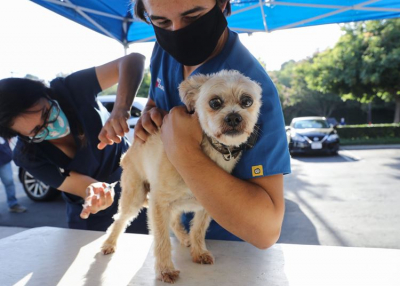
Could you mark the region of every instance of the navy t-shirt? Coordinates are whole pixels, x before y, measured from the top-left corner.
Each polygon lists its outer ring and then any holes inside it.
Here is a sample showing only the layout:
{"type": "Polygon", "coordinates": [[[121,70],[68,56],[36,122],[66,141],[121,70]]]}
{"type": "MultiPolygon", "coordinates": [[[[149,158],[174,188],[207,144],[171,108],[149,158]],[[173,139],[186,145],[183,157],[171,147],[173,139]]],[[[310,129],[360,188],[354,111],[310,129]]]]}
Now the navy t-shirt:
{"type": "MultiPolygon", "coordinates": [[[[211,74],[225,69],[238,71],[260,84],[262,88],[262,105],[259,118],[257,123],[260,127],[259,137],[254,147],[243,152],[240,160],[235,167],[232,173],[237,178],[246,179],[277,174],[287,174],[291,172],[289,155],[284,122],[282,110],[276,88],[262,66],[241,43],[237,34],[229,29],[229,37],[222,51],[216,56],[196,69],[192,74],[211,74]]],[[[182,105],[179,95],[178,86],[183,80],[183,66],[167,53],[156,43],[151,60],[151,85],[149,93],[151,99],[155,102],[157,107],[168,111],[175,106],[182,105]]],[[[208,239],[238,240],[240,239],[226,231],[214,221],[212,221],[206,235],[208,239]]],[[[188,214],[182,217],[187,229],[192,215],[188,214]]]]}
{"type": "Polygon", "coordinates": [[[124,138],[120,144],[108,145],[104,150],[100,150],[96,147],[99,142],[98,135],[109,115],[108,111],[97,101],[97,95],[101,90],[94,67],[71,74],[65,78],[56,78],[50,84],[50,88],[60,97],[67,99],[70,106],[75,112],[76,118],[82,126],[86,139],[86,143],[83,147],[78,137],[77,126],[71,125],[71,132],[74,137],[77,147],[75,156],[71,159],[55,146],[45,140],[40,143],[35,143],[31,145],[33,157],[23,152],[24,142],[19,140],[14,150],[13,157],[16,164],[31,173],[34,177],[57,189],[64,181],[68,172],[72,170],[81,174],[89,176],[101,182],[106,182],[110,183],[119,180],[120,170],[119,164],[121,155],[129,148],[128,141],[124,138]]]}
{"type": "MultiPolygon", "coordinates": [[[[260,127],[259,136],[255,145],[252,149],[244,151],[240,160],[235,167],[232,174],[241,179],[250,179],[255,177],[272,175],[277,174],[287,174],[291,172],[290,163],[285,127],[282,110],[276,88],[264,69],[260,64],[241,43],[238,36],[235,32],[229,30],[229,37],[222,51],[216,56],[196,69],[192,74],[210,74],[215,73],[224,69],[231,70],[237,70],[246,76],[259,83],[262,88],[262,104],[259,118],[257,123],[260,127]]],[[[178,87],[183,79],[183,66],[167,53],[156,43],[151,60],[151,77],[152,83],[150,89],[150,98],[155,102],[157,107],[161,108],[168,111],[175,106],[182,105],[179,95],[178,87]]]]}
{"type": "MultiPolygon", "coordinates": [[[[31,173],[34,177],[51,186],[57,188],[61,185],[70,171],[74,171],[93,178],[101,182],[113,183],[120,180],[122,169],[119,164],[121,156],[129,147],[127,139],[123,138],[122,142],[118,144],[108,145],[102,151],[96,147],[99,142],[98,134],[109,116],[108,112],[101,103],[97,101],[97,95],[101,90],[94,67],[71,74],[65,78],[57,78],[51,82],[50,87],[58,96],[64,98],[75,112],[76,119],[81,123],[86,139],[86,144],[82,146],[78,136],[78,129],[72,122],[71,118],[67,118],[71,125],[71,132],[75,140],[77,147],[76,155],[71,159],[55,146],[46,141],[30,144],[30,152],[24,152],[25,143],[19,140],[13,152],[13,157],[16,164],[31,173]]],[[[106,231],[113,222],[113,216],[118,210],[118,203],[121,192],[121,187],[118,183],[115,188],[115,195],[113,204],[108,208],[95,214],[90,215],[88,219],[81,219],[80,214],[82,210],[83,199],[77,196],[63,192],[63,198],[67,204],[67,221],[70,228],[101,231],[106,231]]],[[[145,209],[125,231],[128,232],[148,234],[145,209]]]]}

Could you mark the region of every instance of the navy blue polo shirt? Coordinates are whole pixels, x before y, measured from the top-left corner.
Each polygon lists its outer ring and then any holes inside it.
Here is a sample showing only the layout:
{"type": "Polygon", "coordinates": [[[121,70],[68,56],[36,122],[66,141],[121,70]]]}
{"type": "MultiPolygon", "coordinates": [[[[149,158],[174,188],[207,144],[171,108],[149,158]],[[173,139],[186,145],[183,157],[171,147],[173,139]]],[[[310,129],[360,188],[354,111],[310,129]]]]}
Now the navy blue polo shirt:
{"type": "MultiPolygon", "coordinates": [[[[287,174],[291,172],[289,155],[282,109],[276,88],[264,69],[260,64],[241,43],[238,36],[235,32],[229,30],[229,37],[223,49],[218,55],[196,69],[192,74],[210,74],[215,73],[224,69],[233,70],[237,70],[246,76],[259,83],[262,88],[262,104],[259,118],[257,123],[261,129],[259,138],[255,145],[252,149],[244,151],[240,160],[233,171],[233,175],[241,179],[250,179],[256,177],[278,174],[287,174]]],[[[178,87],[183,79],[183,66],[167,53],[156,43],[151,60],[151,77],[150,98],[155,102],[157,107],[161,108],[168,111],[175,106],[182,105],[179,95],[178,87]]]]}
{"type": "MultiPolygon", "coordinates": [[[[232,173],[236,178],[246,179],[277,174],[287,174],[291,172],[289,155],[282,109],[277,91],[273,83],[262,66],[241,43],[237,34],[229,29],[229,37],[222,51],[216,56],[196,69],[192,74],[211,74],[225,69],[238,71],[260,84],[262,88],[262,104],[258,121],[261,131],[255,146],[251,149],[243,152],[240,160],[235,167],[232,173]]],[[[153,52],[151,60],[151,83],[149,95],[159,108],[169,111],[174,106],[183,105],[180,99],[178,88],[183,79],[183,66],[167,53],[156,43],[153,52]]],[[[209,239],[236,240],[240,239],[226,231],[213,220],[205,237],[209,239]]],[[[187,229],[192,215],[188,214],[183,217],[183,222],[187,229]]]]}

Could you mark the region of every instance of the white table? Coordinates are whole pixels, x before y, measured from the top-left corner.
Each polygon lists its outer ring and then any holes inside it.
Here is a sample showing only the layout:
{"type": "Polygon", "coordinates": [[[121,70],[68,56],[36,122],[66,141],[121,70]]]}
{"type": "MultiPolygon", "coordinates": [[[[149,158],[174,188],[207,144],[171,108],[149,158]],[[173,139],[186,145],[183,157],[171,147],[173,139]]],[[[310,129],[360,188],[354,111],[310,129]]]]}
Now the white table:
{"type": "MultiPolygon", "coordinates": [[[[277,244],[267,250],[259,250],[245,242],[207,241],[208,248],[214,255],[217,262],[213,265],[199,265],[192,262],[189,249],[179,245],[173,238],[173,259],[176,266],[181,272],[180,278],[175,285],[194,285],[219,286],[223,285],[278,286],[284,285],[325,286],[331,285],[340,286],[371,286],[400,286],[400,250],[298,245],[277,244]]],[[[120,237],[119,246],[115,254],[106,256],[100,253],[100,247],[105,237],[105,233],[46,227],[41,227],[28,230],[0,240],[0,285],[36,285],[44,286],[65,285],[71,286],[84,285],[90,286],[109,285],[168,285],[154,279],[152,247],[153,236],[125,234],[120,237]]]]}

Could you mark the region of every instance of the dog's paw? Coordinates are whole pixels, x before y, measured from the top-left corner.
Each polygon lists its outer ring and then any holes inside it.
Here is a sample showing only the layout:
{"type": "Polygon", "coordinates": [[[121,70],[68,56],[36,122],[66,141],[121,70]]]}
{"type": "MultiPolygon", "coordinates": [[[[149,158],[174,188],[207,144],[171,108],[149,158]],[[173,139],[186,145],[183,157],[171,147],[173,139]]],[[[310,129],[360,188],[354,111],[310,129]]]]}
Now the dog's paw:
{"type": "Polygon", "coordinates": [[[180,239],[179,240],[181,244],[182,245],[186,247],[190,247],[191,246],[190,237],[188,236],[185,237],[180,239]]]}
{"type": "Polygon", "coordinates": [[[178,270],[173,270],[167,269],[160,272],[157,278],[162,281],[168,283],[174,284],[174,282],[178,279],[180,271],[178,270]]]}
{"type": "Polygon", "coordinates": [[[103,244],[102,248],[101,249],[103,254],[106,255],[114,253],[116,249],[116,246],[111,244],[103,244]]]}
{"type": "Polygon", "coordinates": [[[212,254],[208,251],[205,252],[196,254],[194,253],[192,253],[192,258],[193,262],[201,264],[214,264],[214,258],[212,254]]]}

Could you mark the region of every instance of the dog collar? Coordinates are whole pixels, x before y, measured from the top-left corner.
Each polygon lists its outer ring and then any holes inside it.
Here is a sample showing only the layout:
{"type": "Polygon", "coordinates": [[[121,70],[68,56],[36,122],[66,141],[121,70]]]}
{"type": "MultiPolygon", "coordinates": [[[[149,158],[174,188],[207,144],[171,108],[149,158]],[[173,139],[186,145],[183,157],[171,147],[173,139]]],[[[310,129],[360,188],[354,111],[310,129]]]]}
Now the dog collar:
{"type": "Polygon", "coordinates": [[[206,135],[207,138],[213,148],[217,151],[222,154],[223,158],[227,161],[229,161],[233,158],[235,159],[238,157],[242,150],[240,147],[234,146],[228,146],[221,143],[213,138],[210,137],[206,135]]]}
{"type": "Polygon", "coordinates": [[[228,146],[222,143],[221,143],[213,138],[206,135],[205,135],[213,148],[217,151],[222,154],[223,158],[227,161],[229,161],[233,158],[235,159],[239,156],[242,151],[250,149],[254,146],[257,140],[258,136],[259,125],[255,125],[253,133],[250,136],[247,141],[239,146],[228,146]]]}

